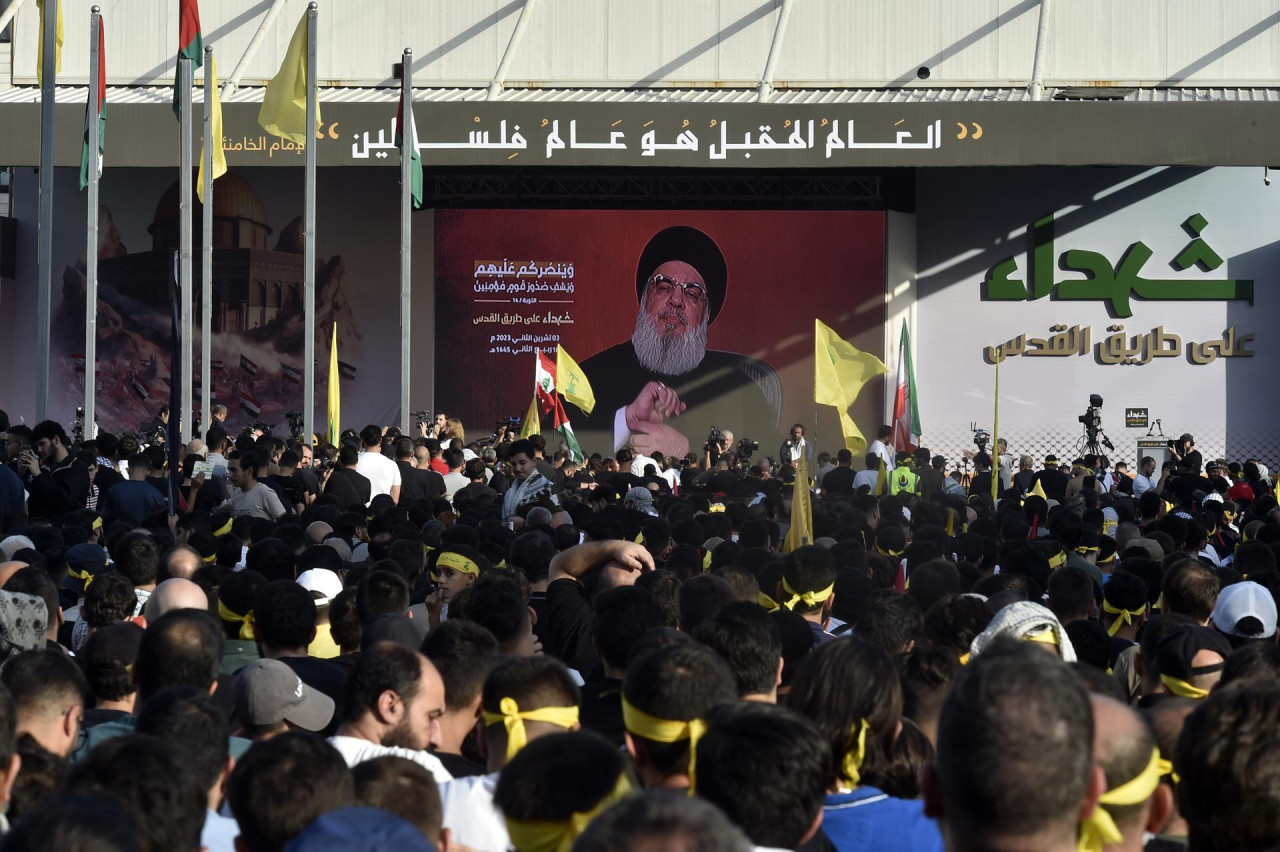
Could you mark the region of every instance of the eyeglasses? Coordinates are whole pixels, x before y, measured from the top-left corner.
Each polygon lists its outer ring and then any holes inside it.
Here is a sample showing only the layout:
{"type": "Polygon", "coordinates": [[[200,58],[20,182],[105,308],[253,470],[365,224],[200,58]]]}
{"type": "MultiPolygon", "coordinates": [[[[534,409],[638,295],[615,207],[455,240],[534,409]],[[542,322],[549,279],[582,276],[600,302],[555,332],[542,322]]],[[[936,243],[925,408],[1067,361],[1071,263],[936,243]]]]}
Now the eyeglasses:
{"type": "Polygon", "coordinates": [[[647,281],[647,286],[651,287],[664,298],[669,297],[677,287],[681,289],[685,298],[699,305],[707,300],[707,294],[703,285],[697,282],[682,282],[660,274],[655,274],[647,281]]]}

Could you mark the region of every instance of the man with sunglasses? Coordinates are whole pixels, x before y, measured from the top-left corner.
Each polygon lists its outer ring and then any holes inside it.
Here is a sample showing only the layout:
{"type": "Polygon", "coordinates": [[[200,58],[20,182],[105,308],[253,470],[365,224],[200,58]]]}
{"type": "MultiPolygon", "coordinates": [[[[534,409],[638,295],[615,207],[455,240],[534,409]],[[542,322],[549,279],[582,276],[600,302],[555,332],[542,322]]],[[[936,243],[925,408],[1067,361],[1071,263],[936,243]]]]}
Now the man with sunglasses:
{"type": "Polygon", "coordinates": [[[711,425],[731,426],[742,434],[771,435],[777,432],[782,393],[780,381],[772,366],[753,357],[706,348],[708,328],[724,304],[727,275],[726,261],[717,244],[705,233],[689,226],[673,226],[660,231],[649,240],[638,261],[636,279],[638,309],[631,339],[596,354],[582,364],[596,394],[596,407],[584,425],[600,443],[611,440],[615,450],[627,444],[644,455],[684,456],[693,444],[700,444],[711,425]]]}

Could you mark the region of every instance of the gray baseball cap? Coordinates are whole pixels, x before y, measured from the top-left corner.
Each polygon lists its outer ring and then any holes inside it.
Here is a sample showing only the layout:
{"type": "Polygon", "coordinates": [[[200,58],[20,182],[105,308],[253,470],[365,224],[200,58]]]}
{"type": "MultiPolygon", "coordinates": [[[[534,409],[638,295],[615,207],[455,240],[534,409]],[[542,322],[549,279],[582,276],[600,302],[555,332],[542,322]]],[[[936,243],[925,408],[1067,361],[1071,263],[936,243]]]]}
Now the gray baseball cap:
{"type": "Polygon", "coordinates": [[[235,677],[234,692],[236,713],[241,722],[248,725],[271,725],[284,721],[308,731],[317,732],[325,728],[333,717],[335,706],[333,699],[303,683],[288,665],[277,660],[259,659],[245,666],[235,677]]]}

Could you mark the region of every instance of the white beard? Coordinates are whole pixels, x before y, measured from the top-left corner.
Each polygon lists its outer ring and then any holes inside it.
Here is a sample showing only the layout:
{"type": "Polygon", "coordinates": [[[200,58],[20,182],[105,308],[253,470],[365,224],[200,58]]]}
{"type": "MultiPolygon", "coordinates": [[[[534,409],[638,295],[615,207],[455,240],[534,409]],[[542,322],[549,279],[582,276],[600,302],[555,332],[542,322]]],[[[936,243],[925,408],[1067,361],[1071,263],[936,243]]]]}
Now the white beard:
{"type": "Polygon", "coordinates": [[[682,335],[664,333],[657,322],[642,308],[638,313],[634,332],[631,338],[637,359],[642,366],[652,372],[669,376],[680,376],[696,368],[705,355],[709,314],[705,312],[703,322],[696,328],[687,331],[682,335]]]}

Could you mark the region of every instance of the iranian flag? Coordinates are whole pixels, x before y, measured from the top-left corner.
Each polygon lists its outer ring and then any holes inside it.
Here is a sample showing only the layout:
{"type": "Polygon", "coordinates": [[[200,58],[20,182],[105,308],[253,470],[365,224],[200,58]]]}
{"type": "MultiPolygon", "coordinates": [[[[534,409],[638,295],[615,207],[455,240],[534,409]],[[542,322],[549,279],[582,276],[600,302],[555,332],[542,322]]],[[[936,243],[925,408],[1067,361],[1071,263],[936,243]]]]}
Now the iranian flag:
{"type": "Polygon", "coordinates": [[[905,319],[903,320],[897,368],[897,382],[892,421],[893,430],[892,439],[895,450],[899,452],[913,452],[919,447],[921,430],[913,365],[910,346],[909,333],[905,319]]]}
{"type": "Polygon", "coordinates": [[[105,148],[106,116],[106,86],[104,20],[98,16],[98,79],[96,92],[90,92],[86,104],[86,112],[80,169],[80,189],[84,190],[89,182],[89,171],[91,162],[100,179],[102,173],[103,155],[105,148]],[[91,153],[89,149],[90,125],[96,114],[98,123],[98,151],[91,153]]]}
{"type": "MultiPolygon", "coordinates": [[[[197,0],[179,0],[179,34],[177,60],[190,59],[192,72],[202,66],[204,53],[198,4],[197,0]]],[[[173,101],[173,109],[175,116],[180,118],[179,78],[176,67],[173,101]]]]}
{"type": "MultiPolygon", "coordinates": [[[[421,209],[423,201],[423,172],[421,160],[417,146],[418,140],[416,133],[416,126],[412,111],[412,103],[410,98],[408,113],[408,121],[411,163],[410,167],[412,204],[413,209],[421,209]]],[[[401,149],[405,125],[406,101],[405,93],[402,92],[395,123],[395,144],[398,150],[401,149]]]]}
{"type": "Polygon", "coordinates": [[[556,389],[555,377],[556,371],[555,361],[540,350],[537,353],[537,362],[535,378],[535,393],[539,406],[545,414],[553,414],[553,427],[560,435],[568,449],[571,457],[576,463],[585,459],[556,389]]]}

